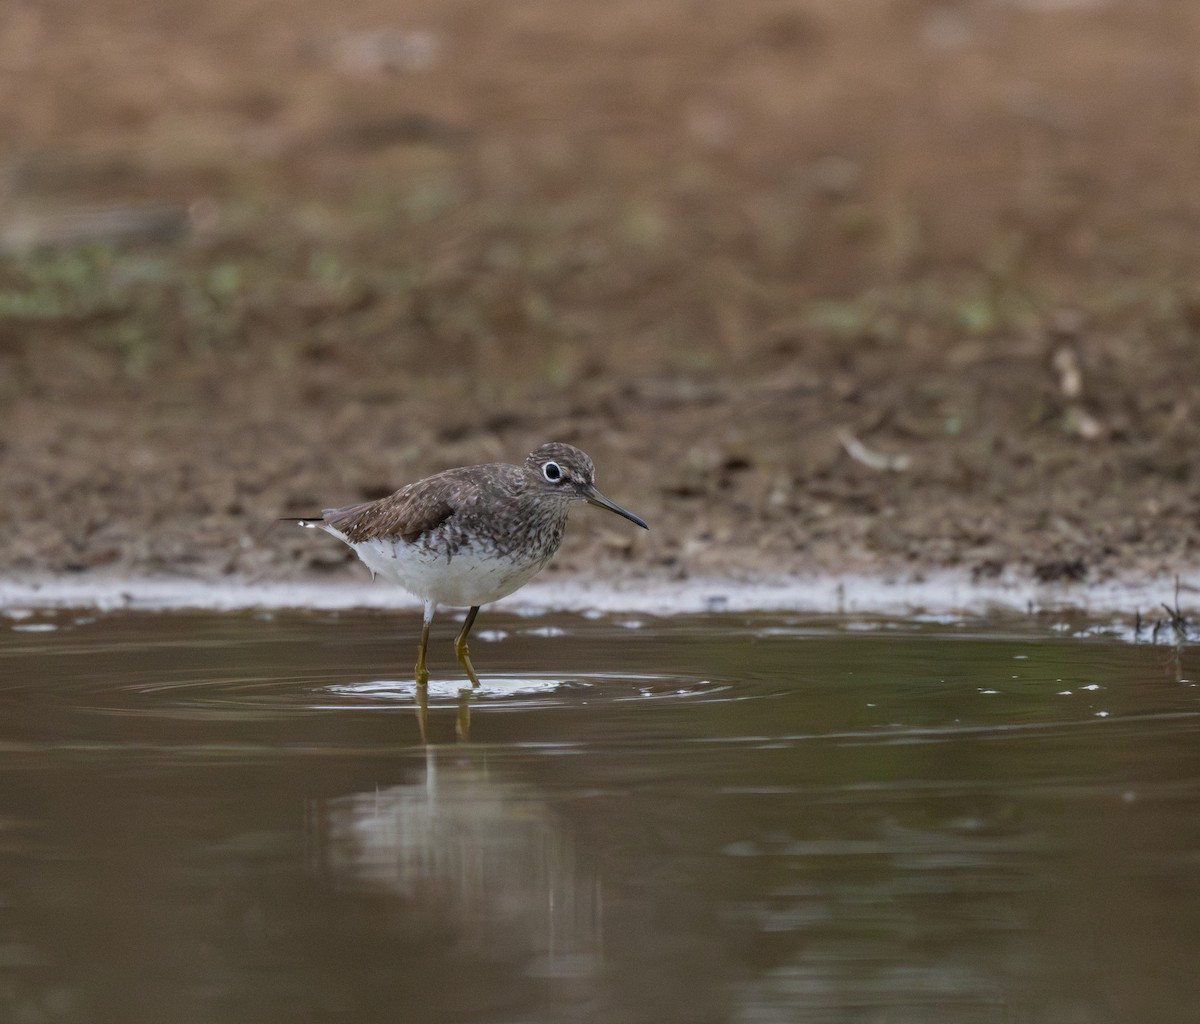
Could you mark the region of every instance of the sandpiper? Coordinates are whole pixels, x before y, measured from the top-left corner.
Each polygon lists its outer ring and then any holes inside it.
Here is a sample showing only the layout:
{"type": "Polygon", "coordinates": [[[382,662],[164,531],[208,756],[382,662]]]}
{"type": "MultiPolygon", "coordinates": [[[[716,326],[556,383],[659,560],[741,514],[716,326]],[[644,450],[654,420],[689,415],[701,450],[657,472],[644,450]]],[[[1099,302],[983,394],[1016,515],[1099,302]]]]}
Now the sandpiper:
{"type": "Polygon", "coordinates": [[[414,675],[419,688],[427,685],[426,653],[433,614],[439,604],[470,608],[453,647],[474,688],[480,685],[469,655],[467,639],[481,605],[498,600],[521,588],[546,565],[562,540],[570,505],[583,501],[613,512],[648,530],[646,522],[602,495],[594,485],[594,465],[586,453],[568,444],[553,442],[540,445],[527,456],[523,466],[499,463],[453,468],[408,485],[379,500],[324,511],[320,518],[300,519],[303,526],[322,529],[349,545],[372,573],[398,584],[424,602],[423,624],[414,675]]]}

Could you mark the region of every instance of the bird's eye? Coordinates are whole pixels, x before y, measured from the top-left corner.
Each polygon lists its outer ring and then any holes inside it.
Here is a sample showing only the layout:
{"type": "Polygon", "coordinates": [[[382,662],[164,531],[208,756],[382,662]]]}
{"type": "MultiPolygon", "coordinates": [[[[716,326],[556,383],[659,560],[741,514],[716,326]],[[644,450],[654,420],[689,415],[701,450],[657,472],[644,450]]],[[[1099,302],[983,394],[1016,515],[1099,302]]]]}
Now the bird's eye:
{"type": "Polygon", "coordinates": [[[542,471],[546,480],[550,482],[559,482],[562,478],[562,471],[559,465],[552,461],[545,464],[542,471]]]}

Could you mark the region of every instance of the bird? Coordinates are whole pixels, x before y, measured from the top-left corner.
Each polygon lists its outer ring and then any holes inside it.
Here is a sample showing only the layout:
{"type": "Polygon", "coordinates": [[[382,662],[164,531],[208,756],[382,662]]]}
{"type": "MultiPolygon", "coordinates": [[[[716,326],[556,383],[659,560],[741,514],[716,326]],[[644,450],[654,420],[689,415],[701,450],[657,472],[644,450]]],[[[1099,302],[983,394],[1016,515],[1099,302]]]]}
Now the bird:
{"type": "Polygon", "coordinates": [[[453,647],[474,689],[481,685],[469,654],[468,637],[481,606],[508,596],[529,582],[548,562],[561,544],[570,506],[583,502],[608,510],[647,530],[646,521],[606,497],[596,489],[594,463],[583,450],[562,442],[546,442],[533,449],[521,465],[495,463],[452,468],[414,482],[379,500],[324,510],[320,516],[297,519],[303,527],[321,529],[347,544],[375,577],[395,583],[424,602],[423,620],[414,675],[418,688],[427,687],[429,677],[426,660],[431,624],[439,604],[469,608],[453,647]]]}

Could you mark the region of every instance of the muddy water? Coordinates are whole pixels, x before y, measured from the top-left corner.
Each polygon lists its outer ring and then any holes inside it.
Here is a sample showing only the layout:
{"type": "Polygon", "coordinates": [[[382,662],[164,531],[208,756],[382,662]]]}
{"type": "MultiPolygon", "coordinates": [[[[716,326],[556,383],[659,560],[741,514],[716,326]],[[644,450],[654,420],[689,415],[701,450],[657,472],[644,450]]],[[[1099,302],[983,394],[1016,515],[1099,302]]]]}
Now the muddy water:
{"type": "Polygon", "coordinates": [[[461,703],[447,620],[439,622],[425,744],[407,676],[416,619],[374,612],[328,614],[27,614],[0,618],[0,1020],[40,1022],[820,1022],[1195,1022],[1200,997],[1200,654],[1065,622],[893,622],[771,618],[522,617],[493,610],[481,618],[473,651],[485,688],[461,703]]]}

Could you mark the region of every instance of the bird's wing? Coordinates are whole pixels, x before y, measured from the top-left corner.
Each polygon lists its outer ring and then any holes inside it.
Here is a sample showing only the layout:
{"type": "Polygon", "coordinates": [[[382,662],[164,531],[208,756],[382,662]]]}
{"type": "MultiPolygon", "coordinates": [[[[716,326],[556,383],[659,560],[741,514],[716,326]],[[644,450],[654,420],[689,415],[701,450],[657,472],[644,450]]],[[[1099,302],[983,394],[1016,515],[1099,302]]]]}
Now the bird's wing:
{"type": "Polygon", "coordinates": [[[425,534],[438,528],[457,513],[478,512],[481,503],[493,504],[514,500],[522,485],[523,469],[498,463],[491,466],[464,467],[451,469],[405,486],[390,496],[371,502],[324,511],[324,523],[344,535],[349,544],[381,538],[399,538],[413,544],[425,534]],[[482,475],[486,482],[481,485],[481,470],[491,471],[482,475]]]}
{"type": "Polygon", "coordinates": [[[409,543],[414,543],[424,534],[437,528],[454,514],[455,506],[443,496],[414,485],[388,497],[375,501],[324,511],[324,523],[342,533],[350,544],[380,538],[400,538],[409,543]]]}

